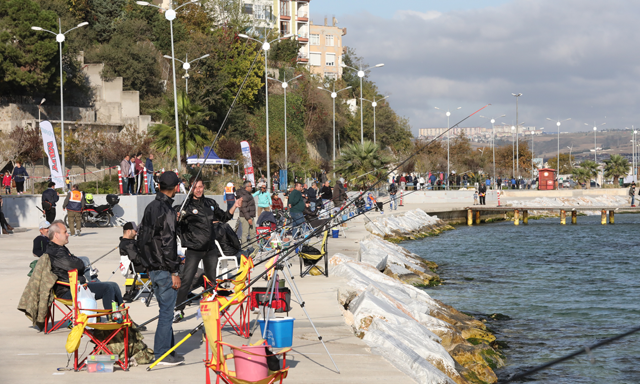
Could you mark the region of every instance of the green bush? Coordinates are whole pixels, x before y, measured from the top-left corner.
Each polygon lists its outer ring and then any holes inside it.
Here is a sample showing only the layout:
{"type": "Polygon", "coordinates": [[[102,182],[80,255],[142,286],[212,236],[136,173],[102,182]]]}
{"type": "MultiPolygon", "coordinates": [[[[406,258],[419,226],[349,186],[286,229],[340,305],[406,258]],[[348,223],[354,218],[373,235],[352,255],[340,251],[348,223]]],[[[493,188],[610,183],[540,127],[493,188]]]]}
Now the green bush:
{"type": "Polygon", "coordinates": [[[79,189],[85,193],[100,194],[119,194],[119,183],[116,175],[108,176],[110,175],[105,175],[104,179],[96,184],[96,181],[92,181],[84,182],[79,184],[79,189]]]}

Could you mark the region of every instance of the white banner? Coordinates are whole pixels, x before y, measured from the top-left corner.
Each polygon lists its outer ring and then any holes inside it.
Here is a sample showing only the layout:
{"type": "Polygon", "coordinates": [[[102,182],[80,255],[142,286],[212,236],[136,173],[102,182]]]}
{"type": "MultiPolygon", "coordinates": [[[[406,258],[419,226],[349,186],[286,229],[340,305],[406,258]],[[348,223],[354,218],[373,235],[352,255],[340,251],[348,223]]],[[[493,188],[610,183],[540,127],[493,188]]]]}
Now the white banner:
{"type": "Polygon", "coordinates": [[[40,126],[44,148],[44,150],[48,158],[52,182],[55,182],[55,188],[64,188],[65,183],[61,166],[59,154],[53,127],[49,121],[41,121],[40,126]]]}
{"type": "Polygon", "coordinates": [[[245,172],[246,180],[251,182],[255,188],[255,182],[254,173],[251,154],[249,143],[246,141],[241,141],[241,147],[242,153],[245,159],[244,164],[244,168],[245,172]]]}

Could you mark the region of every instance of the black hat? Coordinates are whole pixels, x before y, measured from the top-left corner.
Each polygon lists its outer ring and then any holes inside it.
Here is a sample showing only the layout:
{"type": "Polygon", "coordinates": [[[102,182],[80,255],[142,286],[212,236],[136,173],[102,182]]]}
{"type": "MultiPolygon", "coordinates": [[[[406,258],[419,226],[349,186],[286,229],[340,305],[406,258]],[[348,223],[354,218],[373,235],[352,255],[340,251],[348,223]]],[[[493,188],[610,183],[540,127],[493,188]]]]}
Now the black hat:
{"type": "Polygon", "coordinates": [[[161,191],[162,190],[170,190],[174,188],[178,185],[180,181],[178,177],[175,172],[171,171],[167,171],[162,174],[159,179],[159,183],[161,191]]]}

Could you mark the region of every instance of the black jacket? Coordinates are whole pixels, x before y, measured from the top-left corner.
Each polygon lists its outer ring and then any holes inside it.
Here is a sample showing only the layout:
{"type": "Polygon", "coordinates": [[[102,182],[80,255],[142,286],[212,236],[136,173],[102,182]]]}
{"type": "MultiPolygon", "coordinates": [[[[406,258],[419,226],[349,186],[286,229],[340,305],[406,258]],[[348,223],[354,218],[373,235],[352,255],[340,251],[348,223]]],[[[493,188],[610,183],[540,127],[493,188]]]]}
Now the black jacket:
{"type": "Polygon", "coordinates": [[[33,244],[33,254],[37,256],[37,257],[41,257],[47,250],[48,245],[50,242],[49,238],[45,236],[41,235],[39,235],[34,239],[33,244]]]}
{"type": "Polygon", "coordinates": [[[332,188],[329,186],[323,186],[320,191],[321,193],[321,198],[325,200],[331,200],[332,198],[332,188]]]}
{"type": "Polygon", "coordinates": [[[189,249],[199,251],[206,251],[210,249],[211,244],[212,222],[217,221],[226,222],[232,219],[233,216],[220,208],[215,200],[204,197],[198,198],[190,197],[183,209],[179,223],[181,246],[189,249]]]}
{"type": "Polygon", "coordinates": [[[391,183],[393,184],[390,184],[388,190],[391,195],[395,195],[396,194],[398,189],[397,190],[397,185],[395,183],[391,183]]]}
{"type": "Polygon", "coordinates": [[[120,237],[119,251],[121,256],[127,256],[134,266],[136,273],[144,273],[146,269],[143,264],[137,242],[135,239],[129,239],[120,237]]]}
{"type": "Polygon", "coordinates": [[[486,194],[487,190],[486,186],[483,181],[479,186],[478,191],[480,193],[486,194]]]}
{"type": "Polygon", "coordinates": [[[229,224],[225,223],[216,223],[212,225],[211,237],[210,241],[211,243],[211,247],[219,257],[219,250],[215,244],[214,240],[218,241],[225,255],[229,256],[231,255],[235,255],[242,249],[238,237],[229,224]]]}
{"type": "MultiPolygon", "coordinates": [[[[75,269],[78,269],[78,280],[80,284],[84,284],[86,280],[84,276],[85,266],[82,260],[72,255],[66,246],[60,246],[52,242],[50,242],[47,248],[47,253],[50,259],[52,271],[58,278],[58,281],[69,282],[68,271],[75,269]]],[[[59,284],[55,284],[55,292],[58,297],[65,295],[69,291],[69,287],[59,284]]]]}
{"type": "Polygon", "coordinates": [[[50,188],[49,188],[43,192],[41,197],[42,201],[43,208],[47,209],[50,207],[47,207],[47,203],[51,205],[51,207],[55,207],[57,202],[59,201],[59,197],[57,193],[54,189],[50,188]]]}
{"type": "Polygon", "coordinates": [[[173,199],[160,192],[158,192],[154,201],[147,205],[139,228],[138,237],[138,247],[140,251],[142,264],[151,271],[160,270],[168,271],[172,273],[178,272],[180,264],[180,260],[177,253],[177,217],[176,213],[172,208],[173,199]]]}
{"type": "Polygon", "coordinates": [[[251,193],[247,192],[245,188],[241,188],[236,191],[236,198],[243,198],[242,204],[239,215],[247,220],[252,219],[256,216],[256,206],[255,201],[251,193]]]}
{"type": "Polygon", "coordinates": [[[335,185],[334,187],[333,194],[333,201],[335,206],[337,207],[341,206],[343,202],[347,199],[347,194],[344,188],[344,185],[338,181],[335,185]]]}
{"type": "Polygon", "coordinates": [[[311,187],[306,190],[306,195],[309,202],[311,202],[315,203],[317,198],[317,190],[311,187]]]}

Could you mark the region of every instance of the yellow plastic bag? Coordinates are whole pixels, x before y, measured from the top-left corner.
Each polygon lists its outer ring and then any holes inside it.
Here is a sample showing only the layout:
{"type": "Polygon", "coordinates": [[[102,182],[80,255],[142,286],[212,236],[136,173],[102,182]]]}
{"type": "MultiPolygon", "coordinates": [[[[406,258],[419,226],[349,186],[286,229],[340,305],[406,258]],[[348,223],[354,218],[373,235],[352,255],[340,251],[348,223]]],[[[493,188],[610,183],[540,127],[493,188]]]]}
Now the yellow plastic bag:
{"type": "Polygon", "coordinates": [[[77,320],[78,324],[71,330],[68,336],[67,341],[65,346],[67,353],[71,353],[75,352],[79,348],[84,329],[87,323],[87,315],[84,313],[80,313],[77,320]]]}

